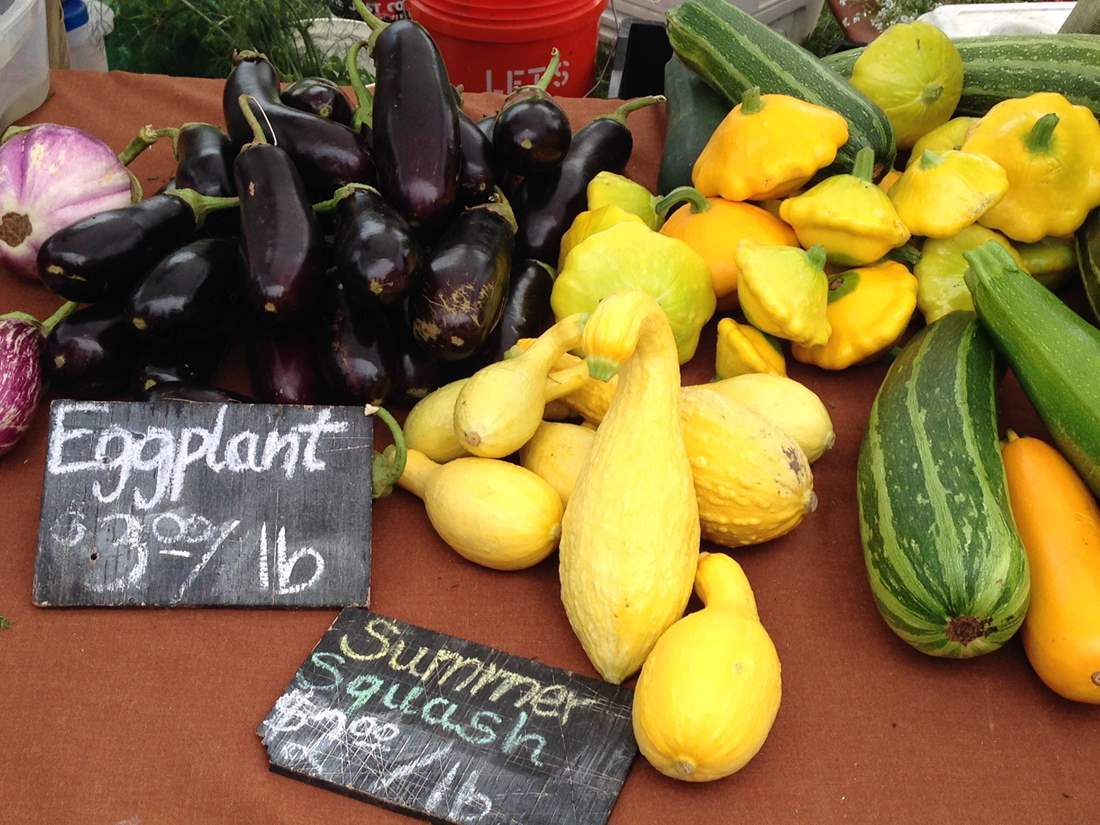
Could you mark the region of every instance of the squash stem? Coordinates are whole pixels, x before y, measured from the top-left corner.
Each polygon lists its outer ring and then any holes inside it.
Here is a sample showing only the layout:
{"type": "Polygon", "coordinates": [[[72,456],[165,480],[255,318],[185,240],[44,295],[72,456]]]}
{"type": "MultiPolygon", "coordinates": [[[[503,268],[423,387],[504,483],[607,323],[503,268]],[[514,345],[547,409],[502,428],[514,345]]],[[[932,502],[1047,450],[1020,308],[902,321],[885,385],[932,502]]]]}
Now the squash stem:
{"type": "Polygon", "coordinates": [[[741,95],[741,114],[754,114],[762,110],[763,104],[761,97],[761,89],[755,86],[748,89],[741,95]]]}
{"type": "Polygon", "coordinates": [[[924,88],[921,95],[922,101],[926,104],[932,104],[941,97],[944,88],[942,84],[930,84],[924,88]]]}
{"type": "Polygon", "coordinates": [[[377,499],[388,495],[404,474],[409,455],[403,431],[391,414],[385,408],[368,405],[364,409],[364,414],[374,414],[386,424],[394,439],[394,444],[388,447],[381,453],[375,453],[373,457],[372,474],[372,498],[377,499]]]}
{"type": "Polygon", "coordinates": [[[969,290],[973,293],[977,291],[979,285],[986,284],[1000,278],[1007,269],[1017,269],[1016,264],[1007,250],[995,241],[988,241],[977,248],[962,253],[969,265],[964,280],[969,290]]]}
{"type": "Polygon", "coordinates": [[[690,186],[680,186],[672,190],[654,203],[654,209],[660,221],[664,221],[668,212],[674,207],[686,202],[690,205],[692,213],[704,212],[710,209],[710,204],[706,197],[696,189],[690,186]]]}
{"type": "Polygon", "coordinates": [[[925,150],[921,157],[919,162],[920,168],[925,170],[934,168],[940,165],[943,161],[943,157],[941,153],[930,150],[925,150]]]}
{"type": "Polygon", "coordinates": [[[590,356],[585,359],[588,367],[588,371],[591,377],[604,382],[611,380],[618,372],[621,365],[611,359],[604,356],[590,356]]]}
{"type": "Polygon", "coordinates": [[[815,269],[823,270],[826,261],[827,253],[823,246],[819,244],[808,249],[805,254],[808,261],[815,269]]]}
{"type": "Polygon", "coordinates": [[[362,76],[358,62],[360,50],[370,41],[359,41],[352,45],[347,52],[345,63],[350,83],[355,93],[357,101],[357,107],[353,117],[352,128],[356,133],[361,133],[363,125],[373,128],[373,96],[367,88],[362,76]]]}
{"type": "Polygon", "coordinates": [[[871,181],[874,168],[875,158],[874,149],[869,146],[865,146],[858,151],[855,158],[851,173],[853,176],[867,182],[871,181]]]}
{"type": "Polygon", "coordinates": [[[1031,154],[1047,153],[1051,150],[1054,130],[1061,120],[1056,113],[1050,112],[1039,118],[1024,139],[1025,146],[1031,154]]]}

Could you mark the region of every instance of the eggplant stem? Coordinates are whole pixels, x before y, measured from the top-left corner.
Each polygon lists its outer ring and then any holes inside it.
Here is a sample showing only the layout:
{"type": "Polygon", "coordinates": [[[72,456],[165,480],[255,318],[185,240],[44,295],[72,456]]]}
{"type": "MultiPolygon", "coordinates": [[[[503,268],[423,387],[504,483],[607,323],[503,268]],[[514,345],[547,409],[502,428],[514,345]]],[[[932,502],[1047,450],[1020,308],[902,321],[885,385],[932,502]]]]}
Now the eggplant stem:
{"type": "Polygon", "coordinates": [[[547,91],[557,72],[560,62],[560,51],[555,47],[551,49],[549,62],[545,70],[540,78],[534,86],[543,91],[547,91]]]}
{"type": "Polygon", "coordinates": [[[346,68],[351,85],[356,95],[358,105],[353,117],[352,128],[356,133],[361,133],[363,125],[373,128],[373,96],[367,88],[362,76],[358,63],[359,53],[364,45],[368,45],[368,41],[359,41],[350,47],[346,56],[346,68]]]}
{"type": "Polygon", "coordinates": [[[328,213],[334,211],[338,205],[340,201],[349,196],[356,190],[363,190],[372,192],[376,194],[380,194],[376,188],[366,184],[355,182],[345,184],[335,190],[332,198],[312,204],[312,208],[315,213],[320,214],[328,213]]]}
{"type": "Polygon", "coordinates": [[[180,199],[190,207],[194,215],[196,228],[202,228],[208,213],[238,206],[240,202],[238,197],[226,197],[206,196],[192,189],[183,188],[165,192],[162,194],[180,199]]]}
{"type": "Polygon", "coordinates": [[[674,207],[686,202],[690,205],[692,213],[705,212],[711,208],[710,202],[696,189],[690,186],[681,186],[675,188],[654,203],[654,210],[663,223],[669,211],[674,207]]]}
{"type": "Polygon", "coordinates": [[[482,209],[492,212],[500,216],[511,226],[513,233],[518,232],[518,224],[513,210],[509,202],[500,187],[495,187],[493,194],[487,202],[479,204],[475,206],[469,207],[467,211],[482,209]]]}
{"type": "Polygon", "coordinates": [[[608,119],[613,120],[625,126],[626,117],[631,113],[637,110],[659,103],[665,102],[668,99],[663,95],[654,95],[637,98],[627,101],[614,111],[597,117],[596,119],[608,119]]]}
{"type": "Polygon", "coordinates": [[[79,302],[70,301],[63,304],[51,315],[40,324],[42,330],[44,335],[48,335],[56,325],[73,313],[79,305],[79,302]]]}
{"type": "Polygon", "coordinates": [[[171,136],[175,140],[174,135],[179,131],[171,128],[155,129],[150,125],[144,125],[137,134],[123,150],[117,156],[119,160],[124,166],[128,166],[131,162],[162,137],[171,136]]]}
{"type": "MultiPolygon", "coordinates": [[[[251,95],[247,94],[243,94],[239,96],[238,100],[243,116],[254,134],[250,145],[254,145],[267,144],[268,142],[262,127],[251,106],[250,101],[255,101],[259,107],[260,103],[251,95]]],[[[265,120],[267,120],[266,112],[264,114],[265,120]]],[[[263,111],[262,106],[260,106],[261,113],[263,111]]],[[[274,139],[274,132],[272,129],[272,135],[274,139]]],[[[268,125],[270,129],[270,123],[268,120],[268,125]]]]}
{"type": "Polygon", "coordinates": [[[381,453],[375,452],[373,457],[372,476],[372,498],[377,499],[388,495],[404,472],[407,459],[407,447],[403,431],[400,426],[390,413],[382,407],[368,405],[363,409],[366,415],[375,414],[387,427],[393,436],[394,444],[388,447],[381,453]]]}
{"type": "Polygon", "coordinates": [[[357,11],[362,18],[369,26],[372,32],[371,36],[368,41],[368,45],[372,50],[377,37],[390,25],[374,15],[362,0],[354,0],[354,4],[357,11]]]}

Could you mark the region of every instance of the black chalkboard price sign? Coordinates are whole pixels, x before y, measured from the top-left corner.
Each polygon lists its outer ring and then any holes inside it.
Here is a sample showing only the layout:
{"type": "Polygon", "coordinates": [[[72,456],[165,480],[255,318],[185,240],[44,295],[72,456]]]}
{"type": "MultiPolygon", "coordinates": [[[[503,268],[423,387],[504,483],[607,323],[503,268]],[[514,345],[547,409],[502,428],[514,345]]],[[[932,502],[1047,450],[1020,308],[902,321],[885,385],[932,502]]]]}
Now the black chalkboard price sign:
{"type": "Polygon", "coordinates": [[[388,618],[360,608],[345,608],[325,634],[259,728],[272,770],[434,821],[488,825],[600,825],[608,819],[636,750],[630,719],[632,691],[388,618]]]}
{"type": "Polygon", "coordinates": [[[37,606],[181,606],[222,605],[288,607],[366,605],[369,600],[372,443],[373,418],[358,407],[304,407],[242,404],[140,403],[57,401],[52,404],[33,597],[37,606]]]}

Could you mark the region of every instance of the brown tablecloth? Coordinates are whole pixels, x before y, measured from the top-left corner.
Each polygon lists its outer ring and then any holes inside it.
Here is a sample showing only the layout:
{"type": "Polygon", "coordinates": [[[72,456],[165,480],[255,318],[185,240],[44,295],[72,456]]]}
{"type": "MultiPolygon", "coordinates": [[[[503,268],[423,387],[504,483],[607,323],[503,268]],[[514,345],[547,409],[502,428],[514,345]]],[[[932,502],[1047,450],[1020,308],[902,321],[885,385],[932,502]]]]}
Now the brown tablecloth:
{"type": "MultiPolygon", "coordinates": [[[[611,818],[616,825],[682,822],[731,823],[1030,823],[1100,822],[1100,710],[1057,699],[1034,677],[1016,640],[997,653],[972,661],[941,661],[914,652],[880,621],[866,583],[855,504],[854,467],[867,413],[885,368],[873,365],[834,375],[792,363],[792,374],[822,395],[834,419],[838,446],[813,466],[820,508],[787,538],[736,553],[754,586],[763,621],[776,642],[783,664],[783,701],[774,729],[759,755],[739,775],[700,786],[665,779],[638,758],[611,818]]],[[[43,610],[30,602],[46,433],[44,408],[32,433],[0,463],[0,612],[15,623],[0,634],[0,823],[251,823],[408,822],[394,813],[270,773],[255,728],[335,615],[334,611],[221,610],[43,610]]],[[[455,555],[433,533],[416,498],[399,490],[376,506],[372,608],[391,616],[594,676],[559,604],[555,556],[528,572],[502,573],[476,567],[455,555]]],[[[144,122],[161,126],[199,119],[222,124],[219,82],[153,76],[56,72],[51,99],[27,121],[55,121],[90,129],[118,150],[144,122]]],[[[651,109],[630,116],[637,144],[629,173],[652,186],[662,143],[663,113],[651,109]]],[[[59,301],[36,285],[0,276],[0,311],[19,308],[44,317],[59,301]]],[[[1027,402],[1010,380],[1001,400],[1005,423],[1031,433],[1042,432],[1027,402]]],[[[160,145],[135,162],[135,170],[150,192],[172,173],[170,150],[160,145]]],[[[703,381],[712,375],[713,328],[685,377],[703,381]]],[[[602,101],[565,101],[575,127],[612,105],[602,101]]],[[[496,98],[469,94],[467,103],[476,115],[496,107],[496,98]]],[[[226,382],[240,380],[239,362],[227,367],[226,382]]]]}

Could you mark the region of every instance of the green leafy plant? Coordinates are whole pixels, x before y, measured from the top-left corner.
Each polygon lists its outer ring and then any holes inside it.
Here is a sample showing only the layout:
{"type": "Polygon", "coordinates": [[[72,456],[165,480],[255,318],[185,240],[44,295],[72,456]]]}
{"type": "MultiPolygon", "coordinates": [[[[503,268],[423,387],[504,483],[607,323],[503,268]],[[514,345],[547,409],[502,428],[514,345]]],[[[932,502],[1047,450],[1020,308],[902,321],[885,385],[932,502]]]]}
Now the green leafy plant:
{"type": "Polygon", "coordinates": [[[134,72],[206,77],[224,77],[228,73],[233,50],[252,49],[266,53],[286,82],[306,76],[320,76],[346,82],[343,54],[325,53],[309,34],[309,20],[332,16],[326,0],[107,0],[115,12],[115,30],[106,40],[110,67],[134,72]]]}

